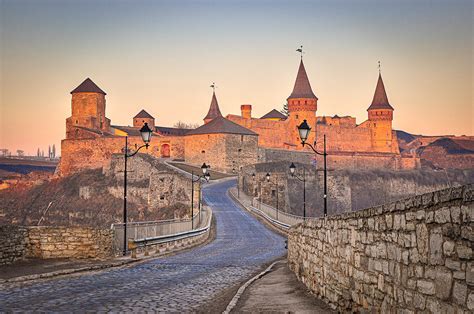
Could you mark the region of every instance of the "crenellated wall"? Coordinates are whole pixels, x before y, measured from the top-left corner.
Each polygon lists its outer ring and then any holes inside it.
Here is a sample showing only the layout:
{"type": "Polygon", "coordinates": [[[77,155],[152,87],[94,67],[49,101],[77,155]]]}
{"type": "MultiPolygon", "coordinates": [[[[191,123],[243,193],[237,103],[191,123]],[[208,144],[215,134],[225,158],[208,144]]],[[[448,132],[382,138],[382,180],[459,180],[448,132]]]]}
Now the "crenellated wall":
{"type": "Polygon", "coordinates": [[[321,219],[311,220],[291,228],[288,241],[288,263],[299,279],[316,295],[340,311],[356,311],[367,310],[375,312],[390,312],[404,310],[404,312],[426,311],[433,313],[474,311],[474,263],[472,250],[474,241],[474,185],[465,186],[428,193],[385,205],[321,219]]]}

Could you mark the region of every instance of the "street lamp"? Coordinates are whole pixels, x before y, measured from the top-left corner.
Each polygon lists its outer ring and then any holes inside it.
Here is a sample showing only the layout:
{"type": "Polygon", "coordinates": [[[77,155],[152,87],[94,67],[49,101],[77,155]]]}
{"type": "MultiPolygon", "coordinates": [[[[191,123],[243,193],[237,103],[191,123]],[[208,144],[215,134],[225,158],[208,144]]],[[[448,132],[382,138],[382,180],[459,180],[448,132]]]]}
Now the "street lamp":
{"type": "Polygon", "coordinates": [[[144,147],[148,149],[151,138],[153,131],[149,128],[147,123],[145,122],[143,126],[140,130],[140,132],[142,139],[145,144],[137,148],[135,152],[129,154],[128,143],[128,136],[125,136],[124,159],[124,193],[123,216],[124,232],[123,245],[124,245],[123,250],[124,257],[127,253],[127,194],[127,159],[137,154],[140,149],[144,147]]]}
{"type": "Polygon", "coordinates": [[[303,167],[303,176],[302,178],[298,176],[297,176],[295,172],[296,168],[295,164],[292,162],[289,168],[291,176],[297,179],[302,182],[303,182],[303,216],[305,220],[306,218],[306,182],[305,167],[303,167]]]}
{"type": "MultiPolygon", "coordinates": [[[[275,181],[276,189],[276,220],[278,220],[279,203],[278,188],[278,179],[276,176],[276,183],[275,181]]],[[[267,172],[266,177],[267,182],[270,182],[270,173],[268,173],[267,172]]]]}
{"type": "MultiPolygon", "coordinates": [[[[204,179],[208,182],[210,178],[210,174],[207,169],[211,166],[207,166],[204,162],[201,168],[203,174],[198,176],[197,179],[194,179],[194,171],[192,171],[192,175],[191,179],[192,183],[192,187],[191,208],[191,213],[192,231],[194,228],[194,217],[193,213],[194,205],[194,183],[199,181],[201,184],[200,179],[204,179]]],[[[201,187],[199,193],[199,196],[198,209],[201,210],[201,187]]]]}
{"type": "Polygon", "coordinates": [[[236,171],[235,167],[233,167],[232,172],[234,174],[236,174],[237,172],[238,178],[237,183],[238,197],[240,200],[240,171],[236,171]]]}
{"type": "Polygon", "coordinates": [[[306,142],[307,139],[309,135],[311,128],[307,123],[307,120],[305,120],[297,127],[301,141],[302,146],[308,145],[316,154],[321,155],[324,157],[324,193],[323,197],[324,203],[324,216],[327,216],[327,162],[326,141],[326,136],[324,133],[324,149],[323,153],[317,151],[315,147],[309,143],[306,142]]]}

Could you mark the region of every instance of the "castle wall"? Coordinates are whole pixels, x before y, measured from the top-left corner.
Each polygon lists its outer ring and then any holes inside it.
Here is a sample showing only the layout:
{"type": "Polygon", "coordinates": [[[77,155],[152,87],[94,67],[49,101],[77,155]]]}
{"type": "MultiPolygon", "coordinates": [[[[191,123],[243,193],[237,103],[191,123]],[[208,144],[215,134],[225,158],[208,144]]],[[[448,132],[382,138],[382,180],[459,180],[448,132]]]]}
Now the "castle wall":
{"type": "Polygon", "coordinates": [[[233,134],[199,134],[195,135],[189,135],[185,137],[185,158],[186,162],[200,167],[204,162],[214,170],[226,172],[231,172],[233,168],[236,168],[257,162],[258,142],[258,137],[256,136],[233,134]]]}
{"type": "MultiPolygon", "coordinates": [[[[121,153],[125,143],[125,137],[113,136],[105,136],[92,139],[66,139],[61,141],[61,159],[56,172],[58,175],[65,176],[84,169],[91,169],[104,167],[110,162],[112,154],[121,153]]],[[[182,137],[152,137],[148,150],[142,148],[140,152],[149,154],[156,157],[161,157],[161,149],[162,145],[166,144],[170,146],[170,158],[175,159],[184,159],[184,142],[182,137]]],[[[143,144],[142,138],[138,136],[128,138],[129,149],[134,150],[135,144],[139,147],[143,144]]]]}
{"type": "Polygon", "coordinates": [[[327,151],[364,152],[369,152],[373,151],[371,139],[371,131],[369,128],[361,127],[348,127],[320,124],[316,124],[316,138],[318,150],[323,150],[323,136],[326,135],[326,139],[327,151]]]}
{"type": "Polygon", "coordinates": [[[317,296],[327,302],[340,312],[420,312],[441,313],[472,312],[474,308],[474,267],[472,247],[474,236],[472,227],[474,220],[473,185],[468,185],[417,196],[385,205],[323,219],[309,220],[290,229],[288,241],[288,263],[299,279],[317,296]]]}
{"type": "Polygon", "coordinates": [[[226,118],[231,121],[249,129],[255,132],[259,135],[258,138],[258,145],[262,147],[284,148],[286,143],[288,142],[288,125],[287,121],[277,121],[265,119],[246,119],[236,115],[228,115],[226,118]]]}

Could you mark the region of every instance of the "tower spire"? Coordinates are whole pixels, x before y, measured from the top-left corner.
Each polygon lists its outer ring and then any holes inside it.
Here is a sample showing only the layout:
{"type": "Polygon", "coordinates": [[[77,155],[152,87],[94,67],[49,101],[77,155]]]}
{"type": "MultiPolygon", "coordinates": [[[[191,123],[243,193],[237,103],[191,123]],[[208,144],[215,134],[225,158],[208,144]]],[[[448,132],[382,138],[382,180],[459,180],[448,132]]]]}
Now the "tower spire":
{"type": "Polygon", "coordinates": [[[393,108],[390,104],[388,100],[388,99],[381,74],[380,65],[380,60],[379,62],[379,74],[377,83],[372,102],[368,109],[368,110],[379,109],[388,109],[393,110],[393,108]]]}
{"type": "Polygon", "coordinates": [[[213,89],[213,93],[209,110],[207,114],[204,119],[204,123],[206,124],[214,119],[218,117],[222,117],[222,115],[220,111],[216,95],[215,94],[215,90],[216,86],[214,82],[209,86],[213,89]]]}
{"type": "Polygon", "coordinates": [[[317,98],[313,92],[306,72],[304,64],[302,59],[301,59],[297,75],[294,86],[294,88],[291,94],[288,98],[288,99],[293,98],[312,98],[317,99],[317,98]]]}

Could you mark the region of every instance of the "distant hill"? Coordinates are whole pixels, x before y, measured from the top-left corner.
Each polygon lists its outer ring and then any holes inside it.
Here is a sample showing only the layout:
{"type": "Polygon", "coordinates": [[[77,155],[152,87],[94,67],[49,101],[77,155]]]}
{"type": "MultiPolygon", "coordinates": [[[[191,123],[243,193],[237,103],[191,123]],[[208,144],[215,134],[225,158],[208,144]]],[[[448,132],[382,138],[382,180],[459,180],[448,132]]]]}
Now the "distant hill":
{"type": "Polygon", "coordinates": [[[396,130],[397,138],[406,142],[407,143],[409,143],[416,139],[417,138],[413,135],[407,132],[399,130],[396,130]]]}
{"type": "MultiPolygon", "coordinates": [[[[459,140],[454,140],[450,138],[441,138],[437,140],[426,146],[422,147],[421,146],[419,150],[420,154],[422,152],[426,149],[430,147],[438,147],[442,148],[449,154],[474,154],[474,150],[467,149],[466,147],[469,147],[469,141],[465,141],[465,146],[460,145],[458,141],[459,140]]],[[[470,142],[474,143],[474,141],[470,141],[470,142]]]]}
{"type": "Polygon", "coordinates": [[[6,172],[22,174],[27,174],[34,171],[44,171],[53,173],[55,170],[58,163],[57,161],[39,160],[35,159],[17,158],[0,158],[0,170],[6,171],[6,172]]]}

